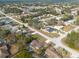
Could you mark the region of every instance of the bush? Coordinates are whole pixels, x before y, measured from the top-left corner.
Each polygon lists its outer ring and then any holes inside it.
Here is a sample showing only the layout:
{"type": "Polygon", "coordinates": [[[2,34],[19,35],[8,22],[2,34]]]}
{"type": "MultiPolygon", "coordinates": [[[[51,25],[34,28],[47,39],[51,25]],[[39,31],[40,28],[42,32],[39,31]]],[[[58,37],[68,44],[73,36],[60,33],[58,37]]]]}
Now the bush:
{"type": "Polygon", "coordinates": [[[5,37],[12,32],[9,31],[11,30],[0,29],[0,37],[5,37]]]}

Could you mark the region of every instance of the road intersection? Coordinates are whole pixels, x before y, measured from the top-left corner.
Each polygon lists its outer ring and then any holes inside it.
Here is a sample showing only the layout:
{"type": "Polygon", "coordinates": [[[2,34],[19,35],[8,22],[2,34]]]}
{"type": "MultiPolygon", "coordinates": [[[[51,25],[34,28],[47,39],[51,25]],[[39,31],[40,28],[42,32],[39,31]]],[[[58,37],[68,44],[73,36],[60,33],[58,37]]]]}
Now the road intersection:
{"type": "Polygon", "coordinates": [[[55,44],[55,47],[60,47],[65,49],[72,54],[71,55],[70,57],[79,57],[79,52],[70,48],[67,46],[63,44],[61,40],[65,37],[66,37],[68,33],[70,33],[74,30],[75,30],[79,29],[79,27],[78,26],[68,32],[64,33],[64,35],[60,35],[59,37],[52,38],[44,34],[33,28],[24,23],[21,22],[15,19],[10,16],[9,16],[3,12],[1,10],[0,13],[11,19],[21,25],[23,25],[29,28],[30,30],[35,31],[35,33],[39,34],[40,35],[48,40],[49,40],[55,44]]]}

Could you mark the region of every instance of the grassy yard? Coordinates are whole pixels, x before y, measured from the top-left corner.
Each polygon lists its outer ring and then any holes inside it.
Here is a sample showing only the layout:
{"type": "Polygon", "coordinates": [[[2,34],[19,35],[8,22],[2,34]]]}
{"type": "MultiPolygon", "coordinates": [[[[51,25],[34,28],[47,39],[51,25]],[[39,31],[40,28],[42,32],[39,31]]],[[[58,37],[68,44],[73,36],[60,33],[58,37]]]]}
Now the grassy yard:
{"type": "Polygon", "coordinates": [[[51,33],[45,32],[41,30],[40,31],[40,32],[50,37],[55,38],[53,37],[58,37],[60,35],[57,33],[51,33]]]}
{"type": "Polygon", "coordinates": [[[66,25],[68,26],[65,26],[61,29],[66,32],[67,32],[74,28],[75,28],[75,27],[71,25],[66,25]]]}
{"type": "Polygon", "coordinates": [[[36,37],[37,35],[38,39],[36,39],[43,42],[47,40],[46,39],[40,35],[39,34],[35,34],[36,37]]]}
{"type": "Polygon", "coordinates": [[[62,39],[62,43],[67,46],[73,49],[74,50],[78,51],[79,53],[79,48],[74,48],[74,46],[72,45],[70,45],[65,42],[66,38],[66,37],[62,39]]]}
{"type": "Polygon", "coordinates": [[[32,54],[28,52],[25,50],[21,51],[20,52],[16,54],[15,58],[32,58],[32,54]]]}

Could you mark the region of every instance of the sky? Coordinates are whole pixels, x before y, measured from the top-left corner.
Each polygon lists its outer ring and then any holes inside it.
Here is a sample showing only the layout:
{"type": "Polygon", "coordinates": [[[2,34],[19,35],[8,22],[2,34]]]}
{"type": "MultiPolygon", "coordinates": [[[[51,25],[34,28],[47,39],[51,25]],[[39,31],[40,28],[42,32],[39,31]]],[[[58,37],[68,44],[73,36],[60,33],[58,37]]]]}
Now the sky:
{"type": "Polygon", "coordinates": [[[21,1],[32,2],[47,2],[45,3],[50,2],[48,3],[52,2],[50,3],[54,2],[58,2],[56,3],[61,2],[79,2],[79,0],[0,0],[1,1],[6,1],[4,2],[9,1],[21,1]]]}

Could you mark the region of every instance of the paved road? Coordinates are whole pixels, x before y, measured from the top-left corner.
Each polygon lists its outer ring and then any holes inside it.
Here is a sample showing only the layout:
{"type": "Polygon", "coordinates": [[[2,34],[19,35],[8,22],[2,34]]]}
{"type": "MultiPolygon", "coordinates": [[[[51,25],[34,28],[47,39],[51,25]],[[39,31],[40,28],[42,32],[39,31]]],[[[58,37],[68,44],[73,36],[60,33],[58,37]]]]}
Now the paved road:
{"type": "Polygon", "coordinates": [[[13,17],[8,16],[4,13],[1,11],[0,12],[1,13],[5,15],[7,16],[5,17],[7,17],[20,24],[20,25],[24,25],[30,29],[30,30],[34,31],[40,35],[48,40],[49,40],[57,45],[54,47],[61,47],[65,49],[71,53],[72,54],[71,57],[78,57],[79,56],[79,52],[77,52],[77,51],[70,48],[63,44],[62,45],[61,39],[67,36],[68,33],[72,33],[70,32],[73,30],[75,30],[79,28],[79,27],[76,27],[76,28],[71,30],[71,31],[64,33],[66,34],[59,36],[61,37],[56,38],[52,38],[47,36],[48,35],[45,35],[33,28],[32,28],[26,24],[22,23],[23,22],[17,21],[18,20],[11,18],[13,17]]]}

